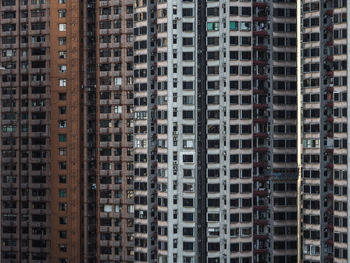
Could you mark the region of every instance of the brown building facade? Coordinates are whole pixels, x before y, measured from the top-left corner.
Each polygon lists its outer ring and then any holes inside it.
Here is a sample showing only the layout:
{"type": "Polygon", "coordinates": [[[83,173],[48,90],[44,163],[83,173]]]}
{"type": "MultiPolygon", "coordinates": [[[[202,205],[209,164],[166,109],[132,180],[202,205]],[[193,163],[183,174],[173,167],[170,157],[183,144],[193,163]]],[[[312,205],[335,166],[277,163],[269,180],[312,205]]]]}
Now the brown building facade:
{"type": "Polygon", "coordinates": [[[96,262],[96,207],[95,200],[96,182],[95,139],[96,123],[95,42],[94,2],[68,1],[64,0],[52,1],[45,0],[19,1],[10,0],[1,2],[1,53],[0,64],[5,68],[1,73],[1,240],[1,262],[96,262]]]}
{"type": "Polygon", "coordinates": [[[97,114],[98,118],[97,133],[98,156],[97,161],[98,172],[97,193],[97,214],[99,239],[97,260],[104,263],[111,262],[133,262],[133,248],[134,244],[133,231],[133,215],[134,207],[133,176],[134,172],[133,163],[133,55],[133,0],[119,1],[112,1],[97,1],[98,10],[97,21],[98,28],[97,49],[97,59],[98,63],[97,74],[97,114]]]}

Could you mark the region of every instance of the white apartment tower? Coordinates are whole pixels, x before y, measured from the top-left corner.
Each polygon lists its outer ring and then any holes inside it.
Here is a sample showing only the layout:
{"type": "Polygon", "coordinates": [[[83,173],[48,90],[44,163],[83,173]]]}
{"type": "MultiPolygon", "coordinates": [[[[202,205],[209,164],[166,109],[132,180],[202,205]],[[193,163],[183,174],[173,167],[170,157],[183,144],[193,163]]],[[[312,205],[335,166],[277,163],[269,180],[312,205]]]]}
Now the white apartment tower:
{"type": "Polygon", "coordinates": [[[135,142],[135,262],[228,262],[235,263],[264,262],[296,262],[297,252],[297,206],[296,124],[297,120],[296,85],[296,3],[276,1],[185,1],[136,1],[134,10],[135,28],[134,50],[135,142]]]}
{"type": "Polygon", "coordinates": [[[335,1],[257,0],[206,0],[136,0],[134,7],[134,73],[135,221],[135,262],[242,263],[347,262],[347,111],[347,51],[346,1],[335,1]],[[301,58],[300,77],[301,81],[297,81],[297,58],[301,58]],[[298,170],[298,158],[302,153],[302,169],[298,170]],[[304,183],[298,189],[298,174],[304,183]]]}

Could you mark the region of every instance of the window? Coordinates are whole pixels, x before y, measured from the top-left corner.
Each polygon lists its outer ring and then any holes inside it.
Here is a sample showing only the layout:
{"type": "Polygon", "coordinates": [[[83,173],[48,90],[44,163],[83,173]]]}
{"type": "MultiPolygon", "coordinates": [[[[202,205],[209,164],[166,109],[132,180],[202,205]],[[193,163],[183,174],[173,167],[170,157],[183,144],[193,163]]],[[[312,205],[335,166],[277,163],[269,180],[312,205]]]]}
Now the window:
{"type": "Polygon", "coordinates": [[[183,162],[193,162],[193,155],[183,155],[183,162]]]}
{"type": "Polygon", "coordinates": [[[67,66],[65,65],[59,65],[59,71],[60,73],[64,73],[67,72],[67,66]]]}
{"type": "Polygon", "coordinates": [[[62,170],[66,170],[67,168],[67,163],[64,161],[60,162],[59,163],[59,169],[62,170]]]}
{"type": "Polygon", "coordinates": [[[66,37],[60,37],[58,38],[59,46],[66,45],[66,37]]]}
{"type": "Polygon", "coordinates": [[[59,93],[59,100],[66,100],[66,93],[59,93]]]}
{"type": "Polygon", "coordinates": [[[59,142],[66,142],[66,134],[59,134],[59,142]]]}
{"type": "Polygon", "coordinates": [[[114,81],[114,85],[118,86],[121,85],[122,85],[122,78],[115,78],[114,81]]]}
{"type": "Polygon", "coordinates": [[[60,244],[59,247],[60,252],[67,252],[67,245],[63,244],[60,244]]]}
{"type": "Polygon", "coordinates": [[[59,18],[65,18],[66,16],[66,9],[60,9],[59,11],[58,9],[58,14],[59,18]]]}
{"type": "Polygon", "coordinates": [[[59,183],[65,184],[67,182],[66,177],[66,175],[59,175],[59,183]]]}
{"type": "Polygon", "coordinates": [[[250,31],[251,29],[251,23],[249,22],[242,22],[240,23],[241,31],[250,31]]]}
{"type": "Polygon", "coordinates": [[[66,114],[66,106],[61,106],[63,107],[59,107],[59,114],[66,114]]]}
{"type": "Polygon", "coordinates": [[[210,31],[218,31],[219,29],[219,23],[217,22],[209,22],[207,25],[207,30],[210,31]]]}
{"type": "Polygon", "coordinates": [[[59,155],[62,156],[66,156],[66,148],[59,148],[59,155]]]}
{"type": "Polygon", "coordinates": [[[66,24],[65,23],[61,23],[60,25],[59,23],[59,31],[64,32],[66,31],[66,24]]]}
{"type": "Polygon", "coordinates": [[[230,26],[230,30],[233,31],[239,30],[238,29],[238,22],[236,21],[230,21],[229,26],[230,26]]]}
{"type": "Polygon", "coordinates": [[[59,217],[59,224],[66,225],[67,223],[67,217],[59,217]]]}
{"type": "Polygon", "coordinates": [[[67,197],[67,193],[66,189],[59,189],[59,197],[67,197]]]}
{"type": "Polygon", "coordinates": [[[114,109],[114,113],[121,114],[122,112],[122,106],[115,106],[114,109]]]}
{"type": "Polygon", "coordinates": [[[183,140],[183,147],[186,148],[193,148],[194,146],[194,141],[192,140],[183,140]]]}
{"type": "Polygon", "coordinates": [[[58,0],[58,3],[61,4],[65,4],[66,2],[66,0],[58,0]]]}
{"type": "Polygon", "coordinates": [[[182,12],[183,16],[184,17],[189,17],[193,16],[193,9],[191,8],[183,8],[183,14],[182,12]]]}
{"type": "Polygon", "coordinates": [[[59,203],[59,211],[66,211],[67,209],[67,203],[59,203]]]}
{"type": "Polygon", "coordinates": [[[65,231],[59,231],[59,237],[65,239],[67,238],[67,232],[65,231]]]}
{"type": "Polygon", "coordinates": [[[65,87],[67,83],[67,80],[65,79],[60,79],[59,82],[59,86],[61,87],[65,87]]]}
{"type": "Polygon", "coordinates": [[[67,126],[67,121],[65,120],[60,120],[59,123],[59,128],[66,128],[67,126]]]}
{"type": "Polygon", "coordinates": [[[194,190],[194,185],[192,184],[184,183],[183,186],[183,191],[186,192],[193,192],[194,190]]]}
{"type": "Polygon", "coordinates": [[[184,169],[183,172],[183,176],[186,177],[193,177],[193,170],[189,169],[184,169]]]}
{"type": "Polygon", "coordinates": [[[183,221],[193,221],[193,213],[183,213],[183,221]]]}
{"type": "Polygon", "coordinates": [[[191,31],[189,32],[193,31],[193,23],[183,23],[183,31],[186,32],[191,31]]]}
{"type": "Polygon", "coordinates": [[[67,53],[66,51],[59,51],[59,58],[61,59],[65,59],[67,56],[66,57],[67,53]]]}

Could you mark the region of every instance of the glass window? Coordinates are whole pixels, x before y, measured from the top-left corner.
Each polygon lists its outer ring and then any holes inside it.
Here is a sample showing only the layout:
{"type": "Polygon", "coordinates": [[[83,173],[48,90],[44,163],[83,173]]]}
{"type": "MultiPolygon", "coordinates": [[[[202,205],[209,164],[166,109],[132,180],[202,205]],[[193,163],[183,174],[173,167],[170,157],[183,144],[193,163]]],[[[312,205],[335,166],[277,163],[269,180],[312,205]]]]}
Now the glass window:
{"type": "Polygon", "coordinates": [[[59,148],[59,155],[62,156],[66,156],[66,148],[59,148]]]}
{"type": "Polygon", "coordinates": [[[67,209],[67,203],[59,203],[59,211],[66,211],[67,209]]]}
{"type": "Polygon", "coordinates": [[[66,24],[65,23],[61,23],[60,25],[59,23],[59,31],[63,32],[66,31],[66,24]]]}
{"type": "Polygon", "coordinates": [[[236,21],[230,21],[230,30],[238,30],[238,22],[236,21]]]}
{"type": "Polygon", "coordinates": [[[219,29],[219,23],[217,22],[209,22],[207,25],[207,30],[210,31],[218,31],[219,29]]]}
{"type": "Polygon", "coordinates": [[[59,197],[67,197],[67,193],[66,189],[59,189],[59,197]]]}
{"type": "Polygon", "coordinates": [[[66,45],[66,37],[60,37],[58,38],[59,44],[60,46],[65,45],[66,45]]]}
{"type": "Polygon", "coordinates": [[[61,87],[65,87],[67,83],[67,80],[65,79],[60,79],[59,82],[59,86],[61,87]]]}
{"type": "Polygon", "coordinates": [[[60,120],[59,123],[59,128],[66,128],[67,126],[67,121],[65,120],[60,120]]]}
{"type": "Polygon", "coordinates": [[[66,93],[59,93],[59,100],[66,100],[66,93]]]}
{"type": "Polygon", "coordinates": [[[60,73],[64,73],[67,72],[67,66],[65,65],[59,65],[59,71],[60,73]]]}
{"type": "Polygon", "coordinates": [[[67,139],[66,135],[67,134],[59,134],[59,142],[66,142],[66,137],[67,139]]]}
{"type": "Polygon", "coordinates": [[[63,18],[66,17],[66,9],[60,9],[62,10],[58,10],[58,14],[59,18],[63,18]]]}
{"type": "Polygon", "coordinates": [[[67,56],[66,57],[67,53],[66,51],[59,51],[59,58],[61,59],[65,59],[67,56]]]}
{"type": "Polygon", "coordinates": [[[66,177],[66,175],[59,175],[59,183],[61,183],[65,184],[67,182],[66,177]]]}
{"type": "Polygon", "coordinates": [[[59,107],[59,114],[66,114],[66,106],[61,106],[63,107],[59,107]]]}

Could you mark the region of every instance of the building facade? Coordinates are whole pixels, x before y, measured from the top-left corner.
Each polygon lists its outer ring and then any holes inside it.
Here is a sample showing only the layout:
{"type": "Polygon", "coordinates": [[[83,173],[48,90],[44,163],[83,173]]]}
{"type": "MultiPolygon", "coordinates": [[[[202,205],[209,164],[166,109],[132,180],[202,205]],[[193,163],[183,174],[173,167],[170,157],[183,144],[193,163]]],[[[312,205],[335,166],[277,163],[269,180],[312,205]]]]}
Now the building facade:
{"type": "Polygon", "coordinates": [[[302,84],[303,92],[303,179],[303,242],[304,262],[348,262],[348,256],[348,160],[348,104],[347,100],[348,86],[348,59],[347,55],[348,45],[348,30],[346,19],[348,12],[345,2],[338,1],[322,3],[306,1],[303,5],[303,30],[302,34],[303,76],[302,84]]]}
{"type": "Polygon", "coordinates": [[[97,167],[98,171],[97,190],[97,242],[98,252],[97,256],[98,262],[104,263],[115,262],[133,262],[134,233],[133,215],[134,211],[133,156],[133,75],[133,1],[105,1],[101,0],[96,3],[98,8],[97,25],[97,98],[96,102],[97,118],[97,131],[96,135],[97,145],[97,167]]]}
{"type": "Polygon", "coordinates": [[[346,1],[247,0],[107,0],[89,1],[67,0],[2,0],[1,5],[0,31],[1,99],[0,112],[1,184],[1,262],[124,262],[245,263],[348,262],[348,154],[348,77],[348,34],[346,1]]]}
{"type": "Polygon", "coordinates": [[[93,110],[87,107],[93,101],[92,107],[96,107],[94,95],[89,94],[88,90],[95,85],[95,41],[91,38],[93,30],[87,33],[94,25],[95,6],[93,2],[67,1],[63,0],[55,1],[10,1],[1,1],[1,54],[0,63],[5,68],[1,72],[1,240],[1,262],[96,262],[96,205],[94,199],[94,186],[96,179],[95,165],[88,163],[94,155],[96,147],[91,136],[95,132],[87,127],[95,128],[93,110]],[[92,63],[94,69],[89,72],[86,68],[91,68],[92,63]],[[92,110],[92,114],[87,114],[87,110],[92,110]]]}
{"type": "Polygon", "coordinates": [[[297,262],[297,143],[296,18],[296,3],[280,1],[190,1],[135,1],[134,76],[135,120],[135,262],[297,262]]]}

